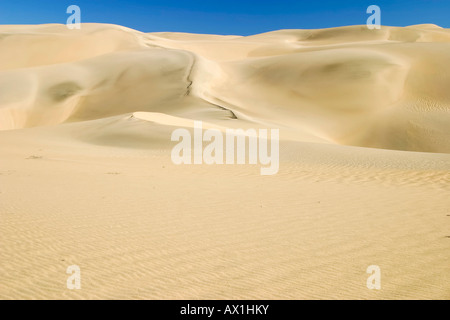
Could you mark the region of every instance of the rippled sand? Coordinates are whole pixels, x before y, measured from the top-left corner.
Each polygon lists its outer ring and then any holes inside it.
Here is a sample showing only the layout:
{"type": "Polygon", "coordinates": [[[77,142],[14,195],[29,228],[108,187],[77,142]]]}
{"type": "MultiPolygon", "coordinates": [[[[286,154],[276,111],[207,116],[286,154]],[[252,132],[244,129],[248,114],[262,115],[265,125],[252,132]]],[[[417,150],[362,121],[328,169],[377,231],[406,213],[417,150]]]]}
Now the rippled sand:
{"type": "Polygon", "coordinates": [[[450,299],[450,196],[450,31],[433,25],[368,30],[364,25],[320,30],[285,30],[246,37],[159,33],[147,34],[115,25],[83,24],[81,30],[68,30],[64,25],[0,26],[0,299],[450,299]],[[194,119],[219,128],[268,128],[280,130],[280,172],[273,176],[261,176],[259,165],[175,166],[171,159],[171,133],[178,128],[192,128],[194,119]],[[373,292],[366,287],[369,265],[381,266],[382,290],[373,292]],[[67,290],[67,266],[80,266],[82,290],[67,290]]]}

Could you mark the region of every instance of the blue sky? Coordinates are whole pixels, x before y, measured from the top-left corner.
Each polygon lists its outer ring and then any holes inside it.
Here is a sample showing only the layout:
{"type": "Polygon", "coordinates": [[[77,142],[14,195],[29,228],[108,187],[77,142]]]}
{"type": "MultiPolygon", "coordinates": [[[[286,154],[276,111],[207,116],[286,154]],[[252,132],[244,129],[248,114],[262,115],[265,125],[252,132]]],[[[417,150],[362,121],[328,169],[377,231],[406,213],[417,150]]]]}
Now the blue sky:
{"type": "Polygon", "coordinates": [[[0,0],[0,24],[22,24],[65,23],[67,19],[66,8],[73,3],[82,9],[82,22],[94,22],[118,24],[146,32],[171,31],[201,33],[246,35],[281,29],[311,29],[360,24],[365,24],[368,17],[366,10],[369,5],[376,4],[382,8],[382,25],[401,26],[424,23],[434,23],[444,27],[450,27],[450,0],[410,0],[406,1],[384,0],[315,0],[311,1],[295,0],[261,1],[253,0],[208,0],[158,0],[152,1],[116,0],[0,0]]]}

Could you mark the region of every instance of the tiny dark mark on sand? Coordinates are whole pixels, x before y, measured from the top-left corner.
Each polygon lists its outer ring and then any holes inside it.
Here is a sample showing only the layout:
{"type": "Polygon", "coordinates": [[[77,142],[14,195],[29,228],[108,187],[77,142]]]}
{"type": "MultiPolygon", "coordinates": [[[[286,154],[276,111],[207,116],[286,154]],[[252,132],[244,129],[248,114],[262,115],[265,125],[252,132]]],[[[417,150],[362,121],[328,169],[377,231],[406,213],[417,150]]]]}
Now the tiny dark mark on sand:
{"type": "Polygon", "coordinates": [[[118,172],[109,172],[105,174],[109,175],[119,175],[122,173],[118,172]]]}
{"type": "Polygon", "coordinates": [[[29,157],[25,159],[30,160],[31,159],[32,160],[41,159],[44,157],[40,156],[32,155],[33,156],[29,156],[29,157]]]}

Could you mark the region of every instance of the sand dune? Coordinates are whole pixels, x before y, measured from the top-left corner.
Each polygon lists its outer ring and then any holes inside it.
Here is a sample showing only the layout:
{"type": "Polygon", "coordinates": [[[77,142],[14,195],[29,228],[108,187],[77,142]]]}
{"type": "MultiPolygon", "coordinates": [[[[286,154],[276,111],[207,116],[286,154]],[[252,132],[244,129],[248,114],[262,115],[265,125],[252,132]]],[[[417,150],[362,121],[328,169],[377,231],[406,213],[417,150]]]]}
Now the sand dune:
{"type": "Polygon", "coordinates": [[[427,25],[404,28],[385,28],[375,31],[359,26],[320,30],[288,30],[247,37],[171,34],[163,33],[145,34],[118,26],[87,24],[81,30],[71,31],[60,25],[39,26],[24,28],[3,26],[0,44],[0,85],[2,89],[0,128],[4,130],[91,120],[139,111],[175,114],[185,113],[187,108],[197,116],[197,111],[214,120],[218,114],[211,112],[217,108],[229,110],[239,119],[271,126],[284,126],[299,134],[299,140],[309,139],[313,141],[324,140],[330,143],[401,150],[450,153],[450,144],[447,131],[449,95],[446,89],[449,81],[446,60],[450,37],[448,30],[427,25]]]}
{"type": "Polygon", "coordinates": [[[0,298],[51,299],[121,298],[142,299],[340,299],[450,298],[449,260],[450,212],[450,64],[450,31],[431,24],[368,30],[365,25],[318,30],[283,30],[245,37],[164,33],[143,33],[116,25],[83,24],[81,30],[68,30],[64,25],[0,26],[0,245],[0,298]],[[175,166],[170,159],[171,133],[175,128],[193,128],[194,120],[202,120],[205,128],[271,128],[280,130],[280,174],[262,178],[256,166],[175,166]],[[82,290],[71,291],[66,288],[66,267],[75,264],[82,268],[82,290]],[[383,273],[382,291],[368,291],[366,267],[379,264],[383,273]]]}

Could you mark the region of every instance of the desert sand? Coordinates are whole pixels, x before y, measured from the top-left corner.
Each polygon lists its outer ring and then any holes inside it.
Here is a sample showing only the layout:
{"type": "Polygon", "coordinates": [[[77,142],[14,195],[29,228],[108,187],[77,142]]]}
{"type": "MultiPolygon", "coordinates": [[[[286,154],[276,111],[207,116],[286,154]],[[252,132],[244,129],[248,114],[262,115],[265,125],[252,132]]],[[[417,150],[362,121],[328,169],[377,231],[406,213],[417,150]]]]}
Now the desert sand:
{"type": "Polygon", "coordinates": [[[0,299],[450,299],[450,31],[431,24],[370,30],[365,25],[318,30],[283,30],[245,37],[163,33],[143,33],[116,25],[84,24],[79,31],[57,24],[32,26],[0,25],[0,299]],[[276,176],[261,176],[258,165],[174,165],[171,160],[171,133],[180,126],[191,129],[194,119],[223,128],[275,128],[280,130],[280,170],[276,176]],[[381,267],[381,290],[368,290],[366,269],[373,264],[381,267]],[[80,266],[82,289],[68,290],[66,268],[72,265],[80,266]]]}

